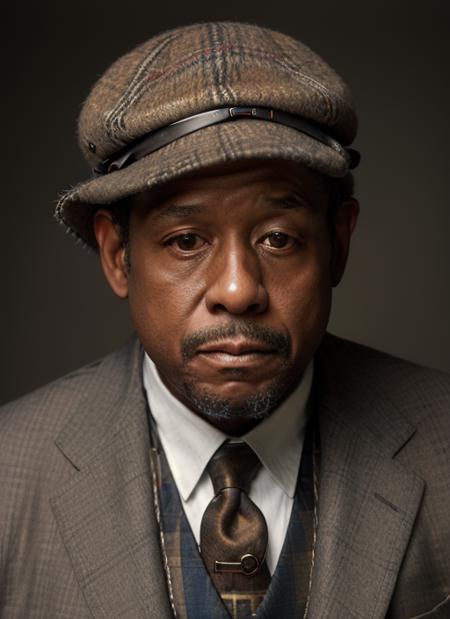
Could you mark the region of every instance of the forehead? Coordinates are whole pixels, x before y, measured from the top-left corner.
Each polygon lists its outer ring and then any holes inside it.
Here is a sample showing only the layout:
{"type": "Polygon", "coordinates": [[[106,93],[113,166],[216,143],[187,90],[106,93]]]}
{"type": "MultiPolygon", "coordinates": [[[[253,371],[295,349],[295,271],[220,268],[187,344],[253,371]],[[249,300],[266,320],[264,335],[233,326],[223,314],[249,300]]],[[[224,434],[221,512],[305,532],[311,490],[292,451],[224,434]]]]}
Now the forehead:
{"type": "Polygon", "coordinates": [[[194,200],[204,202],[231,201],[236,198],[245,198],[256,199],[267,197],[282,197],[292,194],[298,194],[307,203],[313,206],[328,203],[328,191],[325,180],[317,173],[300,164],[288,161],[264,161],[252,160],[245,162],[233,162],[204,169],[200,172],[174,180],[166,184],[139,194],[134,198],[133,205],[140,214],[153,211],[168,204],[194,200]]]}

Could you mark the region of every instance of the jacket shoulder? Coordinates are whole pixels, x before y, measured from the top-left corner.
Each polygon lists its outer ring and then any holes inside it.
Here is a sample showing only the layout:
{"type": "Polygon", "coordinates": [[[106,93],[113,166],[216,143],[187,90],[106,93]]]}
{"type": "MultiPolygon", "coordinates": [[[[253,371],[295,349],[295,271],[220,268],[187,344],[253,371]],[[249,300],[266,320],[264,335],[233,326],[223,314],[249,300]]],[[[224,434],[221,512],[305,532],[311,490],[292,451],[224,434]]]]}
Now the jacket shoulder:
{"type": "Polygon", "coordinates": [[[414,392],[424,390],[434,389],[441,390],[446,396],[450,396],[450,374],[415,363],[365,345],[327,333],[324,338],[319,351],[320,360],[328,366],[333,365],[340,376],[351,374],[359,380],[365,380],[372,384],[382,384],[386,392],[410,389],[414,385],[414,392]]]}
{"type": "Polygon", "coordinates": [[[97,394],[99,390],[107,388],[108,375],[111,374],[111,382],[117,383],[117,377],[122,373],[116,369],[126,367],[126,361],[132,347],[137,346],[134,341],[121,349],[76,370],[58,379],[0,407],[0,463],[5,463],[9,468],[20,463],[39,468],[48,467],[49,461],[56,450],[55,439],[68,420],[76,412],[82,409],[84,403],[97,394]]]}
{"type": "Polygon", "coordinates": [[[450,424],[450,375],[438,370],[431,369],[370,347],[345,339],[327,333],[318,352],[318,364],[327,374],[339,391],[351,391],[361,398],[379,398],[391,402],[398,411],[416,426],[431,420],[436,424],[442,426],[445,434],[449,436],[450,424]]]}
{"type": "Polygon", "coordinates": [[[388,368],[397,368],[399,372],[414,373],[439,377],[446,381],[450,381],[450,374],[421,365],[358,342],[343,338],[327,332],[324,337],[320,348],[320,352],[336,358],[346,359],[350,362],[360,362],[369,363],[371,371],[378,366],[380,370],[384,371],[388,368]]]}
{"type": "Polygon", "coordinates": [[[103,360],[100,359],[75,370],[25,395],[5,404],[0,407],[0,436],[4,436],[4,433],[23,430],[29,425],[33,426],[35,430],[39,431],[41,417],[54,417],[55,423],[62,419],[65,415],[83,396],[85,387],[103,360]]]}

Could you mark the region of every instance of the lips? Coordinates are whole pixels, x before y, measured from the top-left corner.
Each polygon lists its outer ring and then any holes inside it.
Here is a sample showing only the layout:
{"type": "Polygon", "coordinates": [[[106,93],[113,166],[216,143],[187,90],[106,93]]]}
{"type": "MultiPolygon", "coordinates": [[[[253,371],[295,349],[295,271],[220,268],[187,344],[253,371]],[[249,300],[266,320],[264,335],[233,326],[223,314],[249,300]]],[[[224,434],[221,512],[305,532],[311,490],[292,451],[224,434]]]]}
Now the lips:
{"type": "Polygon", "coordinates": [[[279,360],[289,358],[291,349],[289,336],[271,327],[236,319],[231,322],[203,328],[188,335],[182,340],[181,351],[184,363],[197,363],[196,360],[202,362],[218,355],[222,355],[242,364],[245,357],[262,361],[267,364],[270,358],[279,360]]]}
{"type": "Polygon", "coordinates": [[[192,360],[193,364],[200,363],[200,367],[210,368],[213,371],[226,372],[253,372],[261,372],[263,368],[268,369],[267,364],[271,365],[278,358],[276,349],[266,344],[259,342],[239,340],[225,340],[202,345],[196,350],[196,354],[192,360]]]}
{"type": "Polygon", "coordinates": [[[243,356],[265,354],[273,354],[276,352],[274,348],[269,347],[263,343],[257,342],[229,340],[225,340],[200,346],[197,350],[197,354],[205,354],[207,355],[220,354],[239,357],[243,356]]]}

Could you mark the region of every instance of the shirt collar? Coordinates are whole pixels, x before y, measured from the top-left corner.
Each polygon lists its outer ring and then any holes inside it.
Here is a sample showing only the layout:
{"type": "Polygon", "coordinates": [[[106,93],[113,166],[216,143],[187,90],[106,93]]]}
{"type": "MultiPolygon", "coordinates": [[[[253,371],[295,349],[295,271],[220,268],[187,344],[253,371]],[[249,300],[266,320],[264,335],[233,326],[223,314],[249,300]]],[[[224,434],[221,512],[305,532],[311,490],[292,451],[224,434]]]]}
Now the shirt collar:
{"type": "MultiPolygon", "coordinates": [[[[188,500],[213,454],[229,436],[219,430],[194,413],[177,399],[172,394],[163,383],[153,361],[145,353],[143,367],[143,378],[150,410],[155,420],[161,442],[176,484],[184,500],[188,500]]],[[[310,362],[295,390],[270,415],[241,438],[251,446],[275,481],[290,497],[294,496],[305,428],[307,419],[306,406],[311,388],[314,362],[310,362]]]]}
{"type": "Polygon", "coordinates": [[[297,477],[301,456],[305,430],[308,418],[307,413],[307,404],[311,389],[313,374],[313,362],[311,361],[307,367],[300,381],[292,393],[265,419],[242,437],[252,448],[274,479],[291,498],[295,495],[297,477]]]}

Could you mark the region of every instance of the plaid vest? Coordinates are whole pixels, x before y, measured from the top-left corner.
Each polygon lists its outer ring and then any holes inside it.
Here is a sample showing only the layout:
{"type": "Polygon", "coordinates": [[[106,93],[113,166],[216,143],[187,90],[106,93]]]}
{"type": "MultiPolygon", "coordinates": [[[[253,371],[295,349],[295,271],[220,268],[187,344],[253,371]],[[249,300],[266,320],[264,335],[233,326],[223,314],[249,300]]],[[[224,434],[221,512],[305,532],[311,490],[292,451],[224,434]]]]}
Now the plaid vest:
{"type": "MultiPolygon", "coordinates": [[[[178,492],[164,453],[160,450],[158,475],[160,522],[170,596],[174,613],[180,619],[238,619],[252,616],[245,600],[235,600],[234,606],[226,607],[217,592],[204,565],[195,540],[181,504],[178,492]]],[[[313,547],[315,534],[314,493],[314,466],[319,462],[313,453],[314,444],[311,423],[305,439],[293,507],[282,551],[268,590],[255,615],[256,619],[288,619],[305,617],[313,563],[313,547]]]]}

